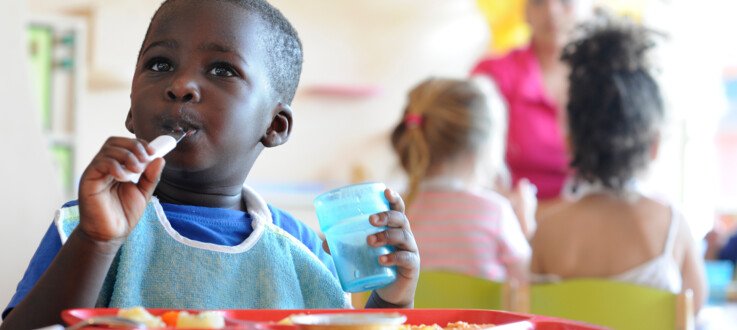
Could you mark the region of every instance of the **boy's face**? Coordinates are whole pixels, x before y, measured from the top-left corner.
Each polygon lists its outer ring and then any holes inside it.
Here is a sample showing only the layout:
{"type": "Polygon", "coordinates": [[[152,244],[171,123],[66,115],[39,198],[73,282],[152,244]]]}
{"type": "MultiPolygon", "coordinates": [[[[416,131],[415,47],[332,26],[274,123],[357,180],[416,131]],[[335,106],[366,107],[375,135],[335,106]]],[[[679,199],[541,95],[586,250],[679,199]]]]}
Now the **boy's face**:
{"type": "Polygon", "coordinates": [[[168,155],[166,173],[181,172],[205,174],[203,179],[219,181],[212,184],[223,184],[222,180],[244,180],[253,163],[264,146],[275,146],[287,141],[291,124],[291,113],[288,106],[281,105],[270,84],[267,68],[265,46],[258,36],[265,26],[261,19],[247,13],[243,8],[231,3],[215,1],[178,0],[163,7],[152,22],[134,73],[131,95],[131,107],[125,126],[139,138],[149,141],[162,134],[181,129],[194,132],[182,141],[173,152],[168,155]]]}

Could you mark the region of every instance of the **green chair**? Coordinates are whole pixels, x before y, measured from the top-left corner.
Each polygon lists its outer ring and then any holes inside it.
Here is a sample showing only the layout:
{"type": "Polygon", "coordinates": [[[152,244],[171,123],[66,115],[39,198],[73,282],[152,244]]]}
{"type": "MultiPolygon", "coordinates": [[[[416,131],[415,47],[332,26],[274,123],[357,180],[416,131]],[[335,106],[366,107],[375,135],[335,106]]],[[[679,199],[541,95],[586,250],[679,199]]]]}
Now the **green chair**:
{"type": "Polygon", "coordinates": [[[638,329],[648,329],[652,330],[665,329],[693,329],[694,323],[692,300],[692,292],[689,290],[681,294],[676,294],[663,290],[621,282],[599,279],[576,279],[548,284],[534,284],[530,286],[530,312],[533,314],[551,316],[580,321],[610,327],[617,330],[638,329]]]}
{"type": "Polygon", "coordinates": [[[513,306],[515,292],[507,282],[496,282],[463,274],[446,271],[436,271],[422,270],[420,275],[415,296],[415,308],[438,308],[471,309],[516,310],[513,306]]]}

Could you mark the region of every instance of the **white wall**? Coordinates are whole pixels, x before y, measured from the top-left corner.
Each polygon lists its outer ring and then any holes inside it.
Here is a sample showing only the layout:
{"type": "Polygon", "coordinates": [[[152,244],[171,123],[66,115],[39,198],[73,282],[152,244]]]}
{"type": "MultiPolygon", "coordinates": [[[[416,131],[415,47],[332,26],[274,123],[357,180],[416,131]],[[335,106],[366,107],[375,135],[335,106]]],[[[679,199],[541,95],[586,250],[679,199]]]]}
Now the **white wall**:
{"type": "Polygon", "coordinates": [[[302,37],[305,51],[305,67],[300,87],[301,91],[294,103],[295,113],[295,132],[289,143],[274,150],[267,150],[252,171],[254,178],[273,181],[288,180],[350,181],[353,167],[362,166],[368,179],[385,180],[393,176],[394,157],[389,151],[387,135],[402,113],[406,94],[411,87],[431,75],[465,77],[476,59],[486,50],[489,38],[485,22],[478,12],[474,1],[456,0],[360,0],[356,1],[328,0],[309,2],[280,0],[272,2],[290,18],[302,37]],[[310,92],[322,86],[355,86],[377,89],[376,95],[362,97],[340,97],[310,92]],[[296,159],[311,159],[293,167],[296,159]]]}
{"type": "Polygon", "coordinates": [[[689,1],[652,2],[645,9],[643,19],[649,26],[668,33],[658,51],[657,64],[665,99],[670,116],[669,126],[663,137],[663,142],[659,157],[651,169],[650,185],[676,203],[687,219],[694,237],[700,241],[713,226],[717,203],[720,199],[717,183],[718,177],[715,138],[719,121],[727,107],[722,75],[726,63],[724,42],[731,39],[734,29],[728,25],[734,12],[735,2],[731,0],[718,0],[705,3],[689,1]]]}
{"type": "Polygon", "coordinates": [[[0,79],[0,95],[2,116],[5,120],[0,137],[0,149],[4,153],[0,162],[0,207],[2,214],[0,221],[0,267],[0,305],[4,308],[11,296],[41,238],[51,222],[54,211],[61,203],[61,190],[54,175],[50,154],[47,148],[47,142],[41,131],[42,126],[37,111],[32,103],[27,71],[25,34],[26,0],[5,0],[0,2],[0,44],[4,50],[0,54],[0,63],[6,64],[0,79]]]}

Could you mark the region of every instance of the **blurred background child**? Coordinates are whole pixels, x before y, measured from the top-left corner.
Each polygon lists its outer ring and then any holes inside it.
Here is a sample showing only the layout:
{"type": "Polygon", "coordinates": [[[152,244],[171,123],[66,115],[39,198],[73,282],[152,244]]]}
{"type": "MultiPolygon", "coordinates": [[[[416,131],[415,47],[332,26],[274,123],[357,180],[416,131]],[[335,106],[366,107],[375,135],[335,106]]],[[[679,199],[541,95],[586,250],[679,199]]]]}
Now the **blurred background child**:
{"type": "Polygon", "coordinates": [[[568,133],[572,158],[571,165],[575,173],[575,201],[541,220],[532,242],[533,252],[531,269],[534,274],[544,274],[559,278],[600,277],[655,287],[677,293],[687,289],[693,290],[696,311],[705,299],[705,285],[702,261],[687,223],[675,207],[641,194],[637,188],[636,179],[657,155],[664,112],[660,89],[650,72],[651,68],[644,54],[654,45],[650,31],[627,21],[602,16],[582,28],[583,37],[565,47],[563,58],[570,66],[568,112],[568,133]]]}
{"type": "Polygon", "coordinates": [[[499,185],[495,188],[509,198],[518,210],[525,193],[534,185],[539,201],[538,214],[542,216],[549,209],[554,209],[559,203],[559,196],[569,173],[567,152],[564,140],[565,120],[565,107],[567,100],[567,84],[568,67],[560,58],[563,48],[571,38],[571,33],[577,22],[590,15],[592,4],[590,0],[530,0],[525,3],[525,17],[531,33],[529,44],[500,57],[494,56],[484,58],[472,69],[472,74],[494,79],[509,108],[509,125],[507,139],[506,158],[511,174],[512,183],[499,185]]]}
{"type": "Polygon", "coordinates": [[[501,280],[510,277],[524,279],[530,249],[509,201],[502,196],[484,187],[489,181],[486,171],[497,172],[501,166],[506,122],[503,109],[492,109],[492,86],[480,81],[444,79],[429,79],[417,85],[411,92],[403,116],[391,135],[392,145],[409,179],[406,195],[408,206],[407,214],[420,250],[422,269],[443,269],[494,280],[501,280]]]}
{"type": "Polygon", "coordinates": [[[707,248],[705,254],[705,259],[712,260],[726,260],[732,262],[733,265],[737,264],[737,232],[729,235],[721,234],[714,230],[711,230],[706,237],[707,248]]]}

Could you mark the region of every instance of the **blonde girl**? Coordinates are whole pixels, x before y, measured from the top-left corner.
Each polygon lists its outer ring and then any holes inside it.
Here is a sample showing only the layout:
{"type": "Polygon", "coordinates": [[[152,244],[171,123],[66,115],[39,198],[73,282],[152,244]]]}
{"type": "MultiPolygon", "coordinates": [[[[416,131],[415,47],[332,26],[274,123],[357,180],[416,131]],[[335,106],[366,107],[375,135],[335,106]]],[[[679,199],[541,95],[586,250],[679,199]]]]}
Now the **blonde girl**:
{"type": "Polygon", "coordinates": [[[530,249],[509,201],[485,186],[501,169],[503,151],[505,122],[502,109],[491,107],[495,100],[491,87],[478,80],[462,80],[433,78],[424,81],[411,90],[406,108],[391,137],[392,145],[408,178],[408,187],[405,194],[408,207],[408,214],[420,251],[423,269],[443,269],[494,280],[501,280],[509,277],[523,279],[530,249]]]}

